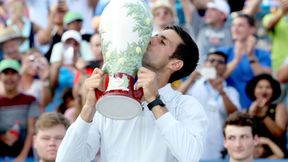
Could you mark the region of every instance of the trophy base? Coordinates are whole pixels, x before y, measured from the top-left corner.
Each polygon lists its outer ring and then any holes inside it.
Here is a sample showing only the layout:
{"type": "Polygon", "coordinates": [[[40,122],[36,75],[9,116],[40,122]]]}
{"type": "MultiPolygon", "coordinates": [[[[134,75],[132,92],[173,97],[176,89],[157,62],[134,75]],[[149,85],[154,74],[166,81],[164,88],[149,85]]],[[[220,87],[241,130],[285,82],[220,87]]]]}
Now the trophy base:
{"type": "Polygon", "coordinates": [[[125,120],[131,119],[135,117],[141,112],[142,108],[141,104],[134,99],[133,99],[129,97],[117,95],[108,95],[101,97],[96,104],[96,110],[104,116],[112,119],[125,120]]]}

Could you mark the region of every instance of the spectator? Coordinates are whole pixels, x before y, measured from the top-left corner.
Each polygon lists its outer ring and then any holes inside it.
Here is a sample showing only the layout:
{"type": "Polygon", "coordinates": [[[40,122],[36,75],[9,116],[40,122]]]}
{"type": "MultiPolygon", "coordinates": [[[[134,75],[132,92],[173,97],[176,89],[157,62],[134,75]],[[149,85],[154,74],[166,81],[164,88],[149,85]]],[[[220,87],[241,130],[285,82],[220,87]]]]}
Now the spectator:
{"type": "Polygon", "coordinates": [[[255,76],[264,73],[271,73],[271,65],[270,52],[262,50],[255,47],[256,39],[253,35],[255,31],[255,24],[254,19],[250,16],[245,14],[239,13],[233,20],[231,29],[234,42],[234,46],[220,49],[227,55],[228,60],[228,64],[227,69],[224,75],[225,78],[228,77],[228,84],[236,88],[240,95],[240,101],[242,108],[247,108],[251,105],[251,100],[247,96],[245,92],[245,87],[247,82],[255,76]],[[241,78],[238,77],[241,76],[241,78]]]}
{"type": "Polygon", "coordinates": [[[50,82],[49,84],[50,67],[45,57],[43,57],[39,50],[35,49],[31,49],[23,56],[22,60],[21,75],[21,79],[19,85],[19,89],[24,93],[35,97],[40,104],[40,111],[44,113],[44,109],[50,101],[52,96],[51,95],[50,82]]]}
{"type": "Polygon", "coordinates": [[[39,156],[39,162],[55,162],[58,149],[59,146],[63,139],[68,128],[70,124],[69,122],[62,114],[54,112],[50,112],[52,113],[46,113],[42,114],[36,122],[35,129],[35,134],[33,138],[33,144],[38,156],[39,156]]]}
{"type": "Polygon", "coordinates": [[[94,60],[96,60],[99,64],[100,68],[102,67],[103,63],[103,57],[102,53],[101,44],[100,34],[98,33],[94,33],[91,38],[90,40],[90,44],[94,58],[94,60]]]}
{"type": "MultiPolygon", "coordinates": [[[[80,48],[81,36],[79,32],[73,30],[69,30],[64,33],[62,37],[62,42],[58,44],[54,45],[57,46],[53,49],[53,53],[50,62],[51,60],[51,70],[50,81],[52,89],[54,89],[54,95],[53,99],[46,108],[46,111],[50,112],[58,108],[62,101],[61,95],[62,95],[64,91],[68,88],[72,88],[76,72],[77,72],[75,65],[77,61],[79,56],[86,53],[81,52],[80,48]],[[56,47],[59,46],[60,48],[56,47]]],[[[83,55],[83,58],[85,58],[85,55],[83,55]]]]}
{"type": "Polygon", "coordinates": [[[283,103],[276,103],[278,104],[272,103],[281,95],[281,90],[279,82],[275,80],[268,74],[262,74],[255,77],[248,82],[246,88],[246,92],[248,96],[253,102],[249,108],[248,113],[255,118],[258,129],[258,135],[260,136],[269,138],[279,146],[285,154],[287,154],[286,143],[286,136],[285,136],[287,124],[287,114],[285,106],[283,103]]]}
{"type": "Polygon", "coordinates": [[[230,8],[226,1],[224,0],[213,0],[215,1],[208,2],[206,8],[207,6],[207,9],[203,18],[201,18],[198,14],[198,13],[194,6],[191,11],[192,17],[191,25],[193,30],[193,34],[199,47],[200,57],[199,65],[202,66],[208,53],[215,51],[219,48],[232,45],[232,41],[230,29],[230,25],[228,21],[228,17],[230,13],[230,8]]]}
{"type": "Polygon", "coordinates": [[[18,89],[19,82],[21,77],[19,73],[20,69],[20,64],[15,60],[5,59],[0,62],[0,78],[3,83],[4,87],[4,94],[0,94],[0,134],[1,138],[0,143],[0,157],[10,156],[11,157],[16,157],[15,162],[21,161],[25,161],[26,157],[32,155],[31,150],[34,127],[35,121],[39,114],[39,106],[35,98],[31,96],[20,93],[18,89]],[[13,134],[10,130],[11,128],[15,129],[13,134]],[[16,128],[13,128],[13,124],[17,124],[16,128]]]}
{"type": "Polygon", "coordinates": [[[208,133],[206,140],[206,150],[205,148],[201,160],[212,160],[221,159],[221,152],[224,148],[223,144],[222,127],[223,124],[228,115],[236,111],[241,109],[239,99],[239,95],[237,91],[232,87],[227,85],[224,79],[223,80],[223,75],[226,69],[227,57],[223,52],[217,51],[208,54],[202,72],[200,71],[200,75],[203,74],[199,79],[195,81],[195,74],[193,74],[181,85],[182,93],[184,89],[188,89],[187,94],[195,97],[202,104],[210,122],[209,121],[208,133]],[[204,70],[212,70],[208,76],[209,71],[204,72],[204,70]]]}
{"type": "Polygon", "coordinates": [[[229,161],[232,162],[237,162],[242,161],[249,162],[253,162],[253,154],[255,147],[259,142],[259,139],[256,133],[256,129],[255,124],[252,117],[251,117],[247,114],[240,112],[235,112],[228,117],[224,124],[223,130],[224,138],[224,145],[225,147],[228,151],[230,158],[229,156],[229,161]]]}
{"type": "Polygon", "coordinates": [[[37,43],[38,41],[40,45],[49,45],[49,48],[47,52],[46,50],[45,56],[49,62],[51,55],[52,49],[54,45],[55,44],[61,41],[62,34],[64,33],[64,25],[63,23],[64,19],[63,19],[65,14],[68,10],[66,3],[61,2],[63,1],[58,1],[60,2],[56,5],[51,7],[51,9],[48,20],[48,26],[45,28],[40,30],[37,35],[37,43]]]}
{"type": "Polygon", "coordinates": [[[85,59],[83,60],[89,61],[93,60],[93,55],[91,49],[91,48],[88,42],[82,40],[81,36],[79,32],[74,30],[68,30],[63,34],[61,38],[61,42],[58,43],[53,46],[50,62],[52,65],[52,67],[54,63],[60,61],[62,56],[64,57],[64,55],[63,55],[71,45],[73,46],[75,57],[85,59]],[[69,44],[70,42],[70,46],[69,44]]]}
{"type": "MultiPolygon", "coordinates": [[[[81,33],[82,25],[83,21],[83,17],[80,13],[76,12],[74,12],[70,11],[66,13],[64,17],[64,25],[65,29],[70,30],[74,30],[80,33],[81,33]]],[[[82,39],[88,42],[90,41],[91,34],[82,34],[82,39]]]]}
{"type": "Polygon", "coordinates": [[[268,29],[269,33],[272,37],[272,60],[273,70],[275,71],[279,70],[279,69],[283,63],[283,62],[287,56],[288,46],[287,47],[288,37],[288,29],[287,27],[288,23],[287,19],[288,7],[288,1],[286,0],[279,0],[280,4],[281,4],[279,9],[276,12],[266,15],[263,20],[263,25],[268,29]]]}
{"type": "Polygon", "coordinates": [[[154,19],[154,23],[155,27],[152,35],[158,34],[160,32],[167,26],[174,24],[175,18],[175,12],[170,3],[168,0],[157,0],[159,1],[155,1],[152,6],[152,12],[154,19]]]}
{"type": "Polygon", "coordinates": [[[83,27],[81,33],[86,34],[92,34],[93,32],[92,24],[91,24],[94,14],[95,8],[96,10],[97,1],[100,1],[98,0],[66,0],[69,11],[80,13],[83,17],[83,27]]]}
{"type": "Polygon", "coordinates": [[[10,3],[8,9],[9,9],[9,13],[11,13],[10,17],[8,18],[6,22],[8,26],[12,27],[19,32],[20,32],[23,37],[27,38],[20,46],[19,50],[22,54],[23,53],[27,52],[30,48],[34,47],[34,34],[36,34],[40,29],[40,27],[30,21],[27,17],[23,16],[24,5],[22,1],[14,1],[10,3]]]}
{"type": "Polygon", "coordinates": [[[21,61],[22,57],[22,55],[19,50],[20,45],[25,39],[21,34],[17,32],[12,28],[5,28],[0,31],[0,45],[3,51],[4,55],[1,59],[3,58],[6,59],[14,59],[20,61],[21,61]]]}
{"type": "Polygon", "coordinates": [[[254,158],[259,158],[278,159],[282,159],[284,158],[284,154],[280,147],[268,138],[264,137],[259,137],[259,143],[257,145],[254,150],[254,158]]]}

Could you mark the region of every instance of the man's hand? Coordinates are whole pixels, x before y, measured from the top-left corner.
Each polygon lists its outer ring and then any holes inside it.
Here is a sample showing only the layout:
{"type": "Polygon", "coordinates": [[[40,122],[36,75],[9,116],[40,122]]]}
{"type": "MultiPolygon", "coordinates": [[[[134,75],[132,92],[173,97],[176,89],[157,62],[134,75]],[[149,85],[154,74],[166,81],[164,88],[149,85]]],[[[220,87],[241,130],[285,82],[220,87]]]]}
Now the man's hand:
{"type": "Polygon", "coordinates": [[[156,99],[156,98],[158,95],[158,88],[157,77],[156,73],[146,68],[142,67],[141,67],[138,72],[138,80],[136,85],[136,89],[143,88],[144,95],[144,99],[149,103],[156,99]]]}
{"type": "Polygon", "coordinates": [[[280,0],[280,4],[282,12],[282,16],[286,15],[288,12],[288,1],[286,0],[280,0]]]}
{"type": "Polygon", "coordinates": [[[85,121],[88,122],[92,122],[95,112],[96,114],[96,109],[95,104],[96,106],[96,101],[95,90],[98,89],[102,91],[104,90],[104,75],[103,71],[97,68],[95,68],[91,76],[85,80],[83,87],[85,92],[86,96],[81,96],[84,98],[85,102],[85,103],[80,113],[80,117],[85,121]]]}
{"type": "Polygon", "coordinates": [[[249,59],[254,59],[254,51],[256,44],[257,40],[256,40],[255,36],[251,35],[252,36],[249,36],[246,42],[246,51],[249,59]]]}
{"type": "Polygon", "coordinates": [[[219,93],[223,92],[223,78],[217,77],[217,78],[213,80],[209,80],[210,83],[213,88],[214,89],[218,91],[219,93]]]}
{"type": "Polygon", "coordinates": [[[267,107],[266,105],[268,101],[267,99],[258,99],[254,101],[251,105],[249,109],[249,114],[253,116],[256,116],[261,117],[265,116],[265,115],[267,111],[267,107]]]}
{"type": "Polygon", "coordinates": [[[96,103],[95,90],[98,89],[102,91],[104,91],[104,83],[103,81],[104,75],[103,71],[98,68],[95,68],[91,76],[85,80],[84,85],[83,84],[86,94],[87,94],[86,96],[85,105],[91,107],[95,107],[96,103]]]}

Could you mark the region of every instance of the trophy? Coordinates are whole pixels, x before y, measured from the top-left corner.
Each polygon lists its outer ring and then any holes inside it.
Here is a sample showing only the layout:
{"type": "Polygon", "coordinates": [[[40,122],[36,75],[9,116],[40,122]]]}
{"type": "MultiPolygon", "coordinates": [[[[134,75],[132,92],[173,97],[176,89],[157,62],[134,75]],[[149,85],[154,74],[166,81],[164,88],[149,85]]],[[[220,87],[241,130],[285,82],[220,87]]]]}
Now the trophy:
{"type": "Polygon", "coordinates": [[[142,111],[141,100],[143,93],[143,89],[135,90],[134,85],[136,81],[136,75],[138,70],[142,65],[142,59],[151,37],[153,28],[152,15],[149,6],[142,0],[111,0],[102,13],[100,20],[100,33],[102,50],[104,63],[102,69],[105,74],[105,91],[96,90],[96,99],[97,97],[96,109],[103,115],[109,118],[116,119],[131,119],[138,115],[142,111]]]}

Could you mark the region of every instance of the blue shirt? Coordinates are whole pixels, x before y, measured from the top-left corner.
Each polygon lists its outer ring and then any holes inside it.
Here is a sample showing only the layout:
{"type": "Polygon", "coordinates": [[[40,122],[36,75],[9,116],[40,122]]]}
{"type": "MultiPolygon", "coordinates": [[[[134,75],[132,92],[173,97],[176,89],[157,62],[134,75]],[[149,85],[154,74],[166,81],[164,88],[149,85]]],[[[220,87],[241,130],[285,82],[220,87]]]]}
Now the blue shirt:
{"type": "MultiPolygon", "coordinates": [[[[227,80],[228,85],[235,87],[238,92],[239,92],[240,96],[240,103],[243,109],[244,108],[248,108],[252,102],[247,96],[246,93],[245,88],[248,81],[252,79],[255,75],[254,74],[247,55],[244,55],[241,60],[233,71],[230,75],[227,80]]],[[[261,66],[271,68],[271,59],[270,52],[258,49],[255,49],[254,54],[256,59],[257,59],[261,66]]],[[[234,51],[234,45],[233,47],[225,48],[221,48],[220,51],[224,52],[227,56],[227,61],[228,63],[232,61],[233,60],[235,56],[234,51]]]]}

